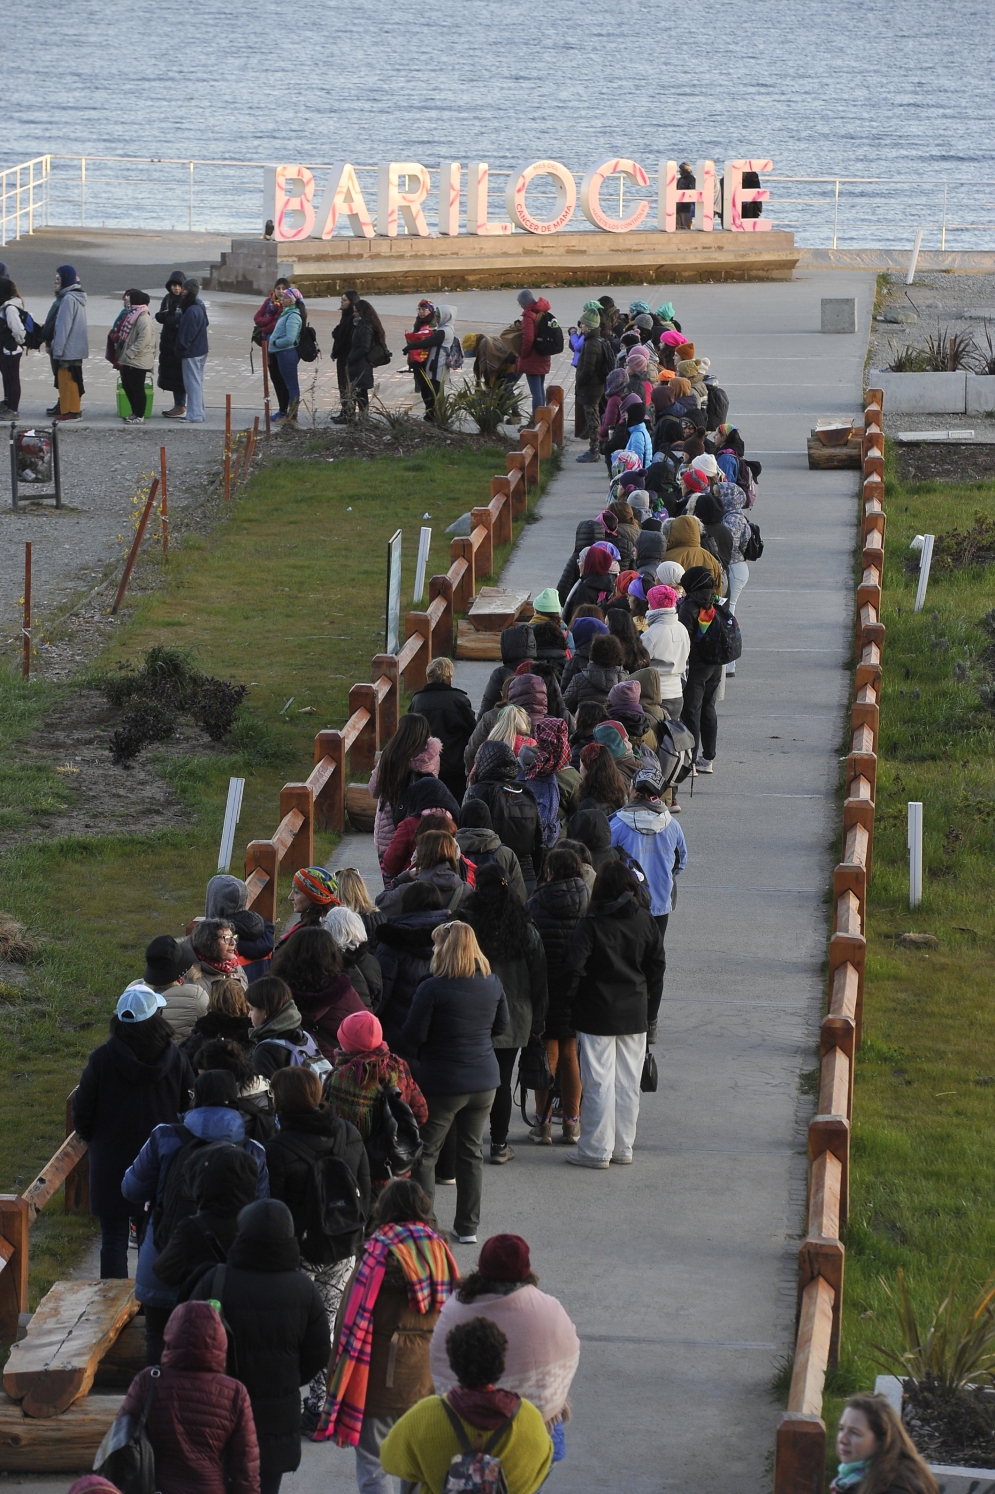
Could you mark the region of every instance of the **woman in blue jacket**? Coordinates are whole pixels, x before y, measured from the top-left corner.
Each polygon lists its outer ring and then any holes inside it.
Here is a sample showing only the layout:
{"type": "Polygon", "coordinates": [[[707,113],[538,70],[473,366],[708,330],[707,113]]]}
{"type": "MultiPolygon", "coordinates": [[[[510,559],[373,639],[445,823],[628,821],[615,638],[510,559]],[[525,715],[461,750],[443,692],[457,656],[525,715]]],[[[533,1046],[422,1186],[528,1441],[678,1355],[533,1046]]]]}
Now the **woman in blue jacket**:
{"type": "Polygon", "coordinates": [[[641,400],[626,408],[625,415],[629,433],[625,450],[634,452],[644,470],[650,467],[653,455],[652,437],[646,424],[646,406],[641,400]]]}
{"type": "Polygon", "coordinates": [[[300,396],[298,370],[300,359],[298,346],[303,326],[303,318],[299,305],[299,294],[290,287],[279,293],[280,315],[269,337],[269,352],[276,359],[286,390],[286,405],[280,408],[274,419],[296,421],[300,396]]]}

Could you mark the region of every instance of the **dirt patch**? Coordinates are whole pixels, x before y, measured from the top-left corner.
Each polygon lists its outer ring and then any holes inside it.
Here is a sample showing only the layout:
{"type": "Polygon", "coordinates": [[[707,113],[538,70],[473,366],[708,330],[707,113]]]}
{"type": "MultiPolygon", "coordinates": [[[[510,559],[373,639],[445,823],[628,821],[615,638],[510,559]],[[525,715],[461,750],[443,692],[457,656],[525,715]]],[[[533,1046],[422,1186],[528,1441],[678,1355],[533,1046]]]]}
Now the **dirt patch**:
{"type": "Polygon", "coordinates": [[[922,1456],[932,1464],[990,1468],[995,1457],[995,1391],[978,1388],[950,1392],[925,1384],[906,1380],[903,1418],[910,1435],[922,1456]]]}
{"type": "MultiPolygon", "coordinates": [[[[898,475],[903,482],[912,483],[938,482],[953,483],[995,482],[995,442],[982,442],[956,445],[927,442],[920,445],[896,445],[895,450],[898,475]]],[[[903,417],[906,423],[914,417],[903,417]]],[[[971,417],[978,421],[984,417],[971,417]]]]}

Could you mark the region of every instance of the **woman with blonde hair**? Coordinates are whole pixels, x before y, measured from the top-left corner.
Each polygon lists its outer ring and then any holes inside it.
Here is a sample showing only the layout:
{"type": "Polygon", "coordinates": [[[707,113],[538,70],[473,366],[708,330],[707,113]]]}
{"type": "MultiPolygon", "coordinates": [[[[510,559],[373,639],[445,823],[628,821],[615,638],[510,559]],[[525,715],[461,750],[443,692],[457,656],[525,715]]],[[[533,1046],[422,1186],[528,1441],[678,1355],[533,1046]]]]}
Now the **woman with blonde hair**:
{"type": "Polygon", "coordinates": [[[848,1398],[841,1416],[837,1436],[837,1450],[840,1460],[837,1475],[830,1486],[832,1494],[938,1494],[938,1487],[932,1472],[914,1446],[899,1415],[882,1394],[861,1393],[848,1398]]]}
{"type": "Polygon", "coordinates": [[[429,883],[437,888],[443,900],[443,905],[453,912],[460,904],[468,887],[461,874],[461,857],[458,845],[454,837],[455,824],[448,829],[425,829],[416,837],[411,868],[398,877],[393,888],[379,895],[378,906],[391,916],[400,910],[403,893],[412,881],[429,883]]]}
{"type": "Polygon", "coordinates": [[[373,938],[374,932],[386,917],[374,905],[361,872],[355,866],[337,869],[333,874],[338,883],[340,900],[343,907],[353,910],[361,918],[369,939],[373,938]]]}
{"type": "Polygon", "coordinates": [[[452,919],[433,930],[434,951],[428,978],[417,986],[403,1031],[406,1044],[415,1057],[412,1067],[428,1106],[428,1120],[421,1129],[424,1150],[412,1177],[435,1203],[435,1163],[451,1126],[456,1132],[456,1205],[453,1238],[461,1244],[476,1244],[482,1193],[482,1139],[500,1077],[492,1040],[504,1032],[509,1022],[509,1008],[501,981],[493,974],[469,924],[452,919]]]}

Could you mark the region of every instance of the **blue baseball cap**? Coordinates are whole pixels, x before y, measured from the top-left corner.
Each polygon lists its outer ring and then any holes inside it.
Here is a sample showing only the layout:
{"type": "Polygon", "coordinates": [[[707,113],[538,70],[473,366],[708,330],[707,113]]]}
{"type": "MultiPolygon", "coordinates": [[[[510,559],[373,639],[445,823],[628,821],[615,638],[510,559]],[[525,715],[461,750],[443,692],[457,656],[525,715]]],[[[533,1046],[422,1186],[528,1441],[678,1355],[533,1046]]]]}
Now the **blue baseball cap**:
{"type": "Polygon", "coordinates": [[[137,1023],[148,1019],[167,1006],[165,998],[157,993],[141,979],[130,984],[118,999],[116,1007],[116,1015],[122,1022],[137,1023]]]}

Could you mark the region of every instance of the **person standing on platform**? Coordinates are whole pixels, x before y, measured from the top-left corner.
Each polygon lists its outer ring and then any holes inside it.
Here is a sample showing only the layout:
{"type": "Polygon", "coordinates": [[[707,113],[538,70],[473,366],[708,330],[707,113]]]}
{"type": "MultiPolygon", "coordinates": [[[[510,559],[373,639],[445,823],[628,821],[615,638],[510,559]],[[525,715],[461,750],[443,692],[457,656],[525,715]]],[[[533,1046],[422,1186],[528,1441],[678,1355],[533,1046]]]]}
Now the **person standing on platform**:
{"type": "Polygon", "coordinates": [[[154,368],[156,342],[153,322],[148,310],[151,298],[141,289],[131,289],[125,293],[129,311],[127,332],[118,350],[118,367],[122,384],[130,405],[131,414],[124,419],[127,424],[144,424],[147,397],[146,376],[154,368]]]}
{"type": "Polygon", "coordinates": [[[186,400],[182,362],[176,351],[175,344],[181,316],[186,276],[182,270],[174,270],[166,283],[166,293],[154,318],[161,328],[159,343],[159,364],[157,382],[158,387],[169,391],[173,396],[173,408],[163,412],[164,418],[179,419],[186,415],[186,400]]]}
{"type": "Polygon", "coordinates": [[[181,315],[174,347],[181,361],[187,402],[185,419],[189,423],[204,423],[204,396],[203,391],[204,373],[209,349],[207,332],[209,321],[205,307],[199,298],[200,282],[194,278],[188,278],[184,283],[184,292],[181,315]]]}
{"type": "Polygon", "coordinates": [[[343,293],[340,302],[340,320],[333,329],[331,354],[336,366],[337,382],[341,406],[339,414],[332,417],[332,422],[338,424],[351,423],[354,413],[354,408],[350,390],[350,380],[348,372],[348,362],[353,333],[355,307],[360,298],[358,290],[350,290],[343,293]]]}
{"type": "Polygon", "coordinates": [[[538,321],[551,310],[550,302],[541,297],[537,299],[531,290],[523,289],[517,296],[518,303],[522,310],[522,337],[521,352],[516,363],[516,375],[525,374],[532,401],[532,416],[534,421],[538,409],[545,404],[545,377],[549,374],[551,363],[550,357],[535,350],[534,345],[538,321]]]}
{"type": "Polygon", "coordinates": [[[275,359],[284,387],[276,419],[296,424],[300,395],[298,371],[300,359],[298,347],[303,326],[303,318],[298,302],[298,297],[291,288],[275,290],[273,300],[280,306],[280,314],[269,336],[269,350],[271,358],[275,359]]]}
{"type": "MultiPolygon", "coordinates": [[[[696,180],[690,162],[685,161],[679,165],[679,173],[676,185],[678,190],[694,190],[696,186],[696,180]]],[[[676,226],[678,230],[691,230],[695,211],[694,204],[678,204],[676,215],[676,226]]]]}
{"type": "Polygon", "coordinates": [[[74,266],[64,265],[57,269],[55,278],[56,298],[55,315],[49,345],[59,396],[58,407],[52,412],[59,421],[82,419],[81,397],[84,392],[82,365],[89,355],[86,303],[87,299],[74,266]]]}

